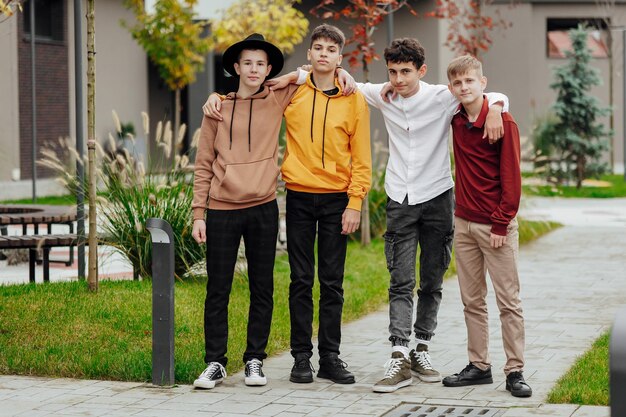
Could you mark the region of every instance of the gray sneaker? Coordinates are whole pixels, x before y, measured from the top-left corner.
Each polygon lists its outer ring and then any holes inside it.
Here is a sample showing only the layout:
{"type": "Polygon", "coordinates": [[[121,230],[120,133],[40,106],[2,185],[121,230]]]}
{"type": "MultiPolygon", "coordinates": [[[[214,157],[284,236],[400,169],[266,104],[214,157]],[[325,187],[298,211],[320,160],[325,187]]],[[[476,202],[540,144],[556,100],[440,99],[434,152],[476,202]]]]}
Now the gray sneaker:
{"type": "Polygon", "coordinates": [[[386,393],[393,392],[403,387],[410,386],[412,382],[412,379],[409,360],[407,360],[401,352],[393,352],[390,359],[385,364],[385,376],[373,386],[373,392],[386,393]]]}
{"type": "Polygon", "coordinates": [[[410,351],[411,367],[411,371],[412,375],[418,377],[421,381],[428,382],[437,382],[441,381],[441,374],[432,367],[430,356],[428,350],[428,346],[424,344],[418,344],[416,349],[410,351]]]}

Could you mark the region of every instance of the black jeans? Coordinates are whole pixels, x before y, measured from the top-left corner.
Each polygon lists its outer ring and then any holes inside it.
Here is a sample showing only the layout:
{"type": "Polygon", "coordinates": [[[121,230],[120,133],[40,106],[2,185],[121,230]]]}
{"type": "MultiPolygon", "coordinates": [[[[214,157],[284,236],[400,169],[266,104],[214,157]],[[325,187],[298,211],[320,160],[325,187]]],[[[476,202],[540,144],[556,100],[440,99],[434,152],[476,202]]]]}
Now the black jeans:
{"type": "Polygon", "coordinates": [[[276,200],[264,204],[244,209],[234,210],[208,210],[206,222],[207,238],[207,273],[208,277],[204,316],[205,346],[205,362],[219,362],[225,366],[227,362],[228,318],[228,306],[240,241],[243,236],[248,267],[248,276],[250,292],[250,304],[247,331],[247,347],[243,357],[244,362],[254,358],[262,360],[267,357],[265,350],[269,337],[273,306],[273,275],[278,229],[278,208],[276,200]]]}
{"type": "Polygon", "coordinates": [[[416,256],[418,243],[421,249],[420,258],[420,276],[415,321],[413,326],[416,339],[431,340],[437,325],[437,317],[442,295],[443,277],[450,263],[454,228],[453,216],[454,204],[453,190],[451,189],[430,200],[416,205],[408,205],[408,197],[401,204],[389,199],[387,206],[387,230],[385,234],[385,253],[390,276],[389,299],[389,309],[390,319],[389,330],[392,343],[408,346],[410,339],[413,310],[413,293],[416,283],[416,256]]]}
{"type": "Polygon", "coordinates": [[[343,304],[343,285],[344,268],[347,246],[347,236],[341,234],[342,227],[341,220],[348,203],[347,193],[314,194],[288,190],[286,211],[287,241],[291,278],[289,298],[291,325],[291,352],[293,356],[303,353],[312,356],[312,332],[313,310],[312,290],[314,282],[315,268],[314,246],[317,230],[318,246],[318,276],[320,287],[318,348],[321,358],[331,353],[339,353],[341,337],[341,323],[343,304]]]}

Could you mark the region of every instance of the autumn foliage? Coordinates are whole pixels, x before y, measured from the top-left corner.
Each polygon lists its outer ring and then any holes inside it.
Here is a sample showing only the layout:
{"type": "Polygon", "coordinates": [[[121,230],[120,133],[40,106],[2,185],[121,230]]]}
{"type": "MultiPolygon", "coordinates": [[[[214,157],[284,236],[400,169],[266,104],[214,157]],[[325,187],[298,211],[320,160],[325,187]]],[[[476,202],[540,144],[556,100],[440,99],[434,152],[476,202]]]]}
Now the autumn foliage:
{"type": "Polygon", "coordinates": [[[373,33],[386,16],[399,10],[405,8],[416,17],[444,19],[448,21],[448,32],[444,45],[448,47],[457,55],[469,54],[477,56],[489,50],[493,42],[492,31],[509,28],[513,24],[503,18],[497,8],[490,8],[494,17],[484,14],[484,8],[493,2],[489,0],[436,0],[436,6],[434,10],[419,15],[410,5],[408,1],[398,0],[351,0],[340,2],[341,6],[337,6],[335,0],[321,0],[310,12],[315,15],[322,18],[346,22],[352,31],[351,35],[347,40],[347,45],[353,44],[355,48],[344,54],[353,68],[362,64],[367,75],[367,65],[373,61],[379,59],[374,44],[371,40],[373,33]]]}
{"type": "Polygon", "coordinates": [[[424,16],[445,19],[449,24],[448,33],[444,45],[450,48],[457,56],[468,54],[478,57],[489,50],[493,41],[491,33],[496,30],[509,28],[513,24],[501,16],[499,10],[495,9],[495,18],[484,14],[484,7],[489,5],[492,1],[471,0],[467,1],[449,0],[436,0],[436,9],[424,16]]]}
{"type": "Polygon", "coordinates": [[[211,47],[218,52],[222,52],[229,46],[240,41],[253,33],[262,33],[267,40],[275,45],[286,54],[293,52],[295,46],[302,42],[307,33],[309,23],[303,13],[293,7],[295,3],[299,4],[300,0],[240,0],[228,8],[219,19],[211,20],[211,47]]]}
{"type": "Polygon", "coordinates": [[[380,58],[376,51],[372,39],[373,33],[386,16],[397,11],[402,8],[406,8],[411,14],[417,16],[416,12],[409,4],[407,0],[350,0],[346,2],[340,2],[341,6],[337,7],[334,0],[323,0],[311,10],[311,13],[318,17],[346,22],[350,26],[351,34],[346,40],[346,46],[353,45],[353,49],[343,54],[348,60],[351,67],[362,66],[367,79],[368,66],[372,61],[380,58]]]}
{"type": "Polygon", "coordinates": [[[16,11],[21,10],[21,0],[0,0],[0,22],[6,18],[11,17],[16,11]]]}

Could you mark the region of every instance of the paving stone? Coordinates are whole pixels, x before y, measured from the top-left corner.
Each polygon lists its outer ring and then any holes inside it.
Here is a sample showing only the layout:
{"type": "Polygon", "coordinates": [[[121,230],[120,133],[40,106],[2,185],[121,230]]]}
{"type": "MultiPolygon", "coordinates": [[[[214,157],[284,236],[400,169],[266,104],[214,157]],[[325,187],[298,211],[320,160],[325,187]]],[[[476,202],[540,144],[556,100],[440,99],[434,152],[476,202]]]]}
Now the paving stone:
{"type": "MultiPolygon", "coordinates": [[[[313,384],[292,384],[288,379],[293,359],[288,352],[266,359],[263,364],[269,380],[266,386],[253,389],[245,386],[243,372],[232,375],[213,390],[194,390],[190,385],[162,388],[143,383],[7,376],[0,376],[0,415],[38,415],[49,411],[58,415],[120,415],[205,417],[254,415],[263,416],[276,415],[286,417],[308,415],[372,416],[382,414],[403,402],[457,406],[507,407],[505,417],[546,416],[571,417],[609,417],[608,407],[595,407],[542,404],[554,383],[612,322],[616,310],[623,304],[626,287],[623,272],[626,267],[626,234],[612,223],[607,227],[605,218],[585,212],[578,217],[591,215],[594,223],[587,221],[560,229],[521,249],[519,261],[527,342],[525,375],[535,394],[530,399],[516,399],[505,390],[503,368],[506,359],[503,350],[498,312],[492,290],[488,295],[490,350],[495,384],[479,387],[445,388],[440,383],[428,384],[415,381],[412,386],[387,394],[372,393],[372,385],[380,379],[384,371],[382,366],[391,353],[387,336],[388,308],[384,307],[362,319],[345,325],[342,332],[342,357],[356,377],[357,384],[341,385],[317,378],[313,384]]],[[[467,365],[466,332],[458,284],[455,279],[445,280],[437,333],[431,342],[430,350],[434,366],[445,375],[458,372],[467,365]]],[[[538,207],[557,206],[552,212],[559,218],[574,223],[572,204],[598,205],[597,201],[539,200],[538,207]]],[[[602,202],[602,211],[607,205],[626,226],[626,198],[602,202]]],[[[317,367],[318,357],[316,348],[311,362],[317,367]]],[[[524,213],[527,217],[538,212],[535,207],[524,213]]]]}
{"type": "Polygon", "coordinates": [[[603,406],[580,406],[572,415],[571,417],[610,417],[611,413],[609,407],[603,406]]]}

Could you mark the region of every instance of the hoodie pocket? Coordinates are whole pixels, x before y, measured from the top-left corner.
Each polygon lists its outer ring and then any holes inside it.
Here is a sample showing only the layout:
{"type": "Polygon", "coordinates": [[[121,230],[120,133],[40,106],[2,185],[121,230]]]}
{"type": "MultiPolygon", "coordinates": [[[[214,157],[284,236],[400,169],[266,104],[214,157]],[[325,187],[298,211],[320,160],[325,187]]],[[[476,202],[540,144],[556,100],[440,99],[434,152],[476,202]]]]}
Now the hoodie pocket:
{"type": "Polygon", "coordinates": [[[273,157],[258,161],[238,164],[232,164],[226,165],[224,177],[218,187],[211,187],[211,197],[221,201],[239,203],[247,203],[262,200],[275,193],[277,185],[277,180],[279,169],[273,157]]]}

